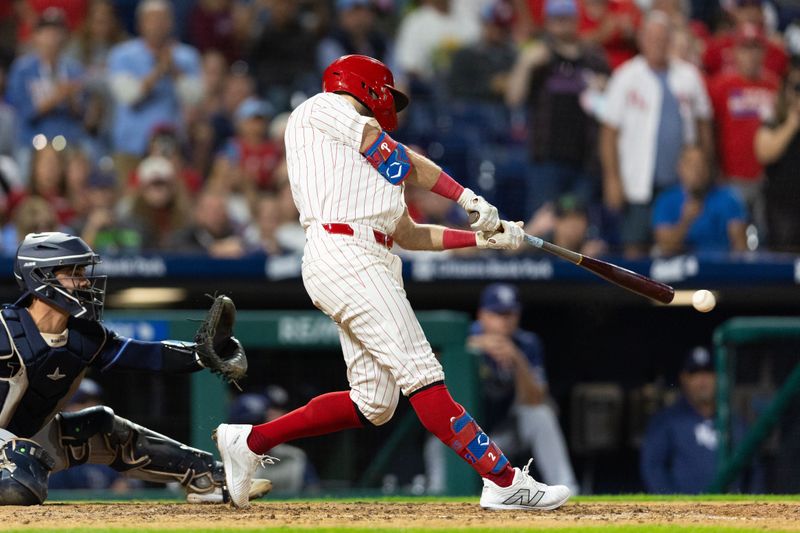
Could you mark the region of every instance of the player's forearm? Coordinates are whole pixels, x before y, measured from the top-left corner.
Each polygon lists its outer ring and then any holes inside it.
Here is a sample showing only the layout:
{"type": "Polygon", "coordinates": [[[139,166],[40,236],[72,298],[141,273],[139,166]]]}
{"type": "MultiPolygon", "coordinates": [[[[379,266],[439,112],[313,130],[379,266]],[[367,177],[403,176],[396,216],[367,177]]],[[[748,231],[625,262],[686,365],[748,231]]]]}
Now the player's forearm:
{"type": "Polygon", "coordinates": [[[441,167],[426,157],[409,149],[409,156],[413,165],[413,169],[407,180],[410,184],[430,191],[436,184],[442,171],[441,167]]]}
{"type": "Polygon", "coordinates": [[[102,370],[113,368],[144,371],[172,373],[182,373],[198,371],[203,368],[197,361],[193,344],[172,341],[162,342],[152,342],[135,340],[122,337],[115,337],[107,344],[102,357],[102,370]]]}
{"type": "Polygon", "coordinates": [[[451,229],[440,225],[416,224],[406,213],[398,224],[393,237],[399,246],[407,250],[418,251],[439,251],[448,249],[472,247],[477,245],[476,233],[469,231],[451,229]]]}

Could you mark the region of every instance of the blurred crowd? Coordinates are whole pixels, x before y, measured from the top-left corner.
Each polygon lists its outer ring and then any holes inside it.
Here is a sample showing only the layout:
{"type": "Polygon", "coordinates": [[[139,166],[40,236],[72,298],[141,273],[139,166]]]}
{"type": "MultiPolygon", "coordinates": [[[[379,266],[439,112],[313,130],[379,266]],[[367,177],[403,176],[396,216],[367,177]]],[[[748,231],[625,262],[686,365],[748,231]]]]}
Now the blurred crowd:
{"type": "MultiPolygon", "coordinates": [[[[800,5],[790,0],[168,0],[13,0],[0,4],[0,216],[2,253],[12,255],[20,238],[31,231],[64,229],[78,233],[101,254],[200,253],[228,259],[254,253],[271,255],[300,252],[304,241],[289,187],[283,153],[283,131],[291,109],[320,89],[320,74],[333,59],[348,53],[364,53],[386,62],[413,100],[395,137],[428,155],[461,181],[496,203],[505,217],[524,220],[528,230],[567,247],[593,254],[622,253],[631,258],[705,251],[800,251],[800,109],[800,5]]],[[[464,216],[447,201],[408,190],[409,212],[419,221],[465,226],[464,216]]]]}

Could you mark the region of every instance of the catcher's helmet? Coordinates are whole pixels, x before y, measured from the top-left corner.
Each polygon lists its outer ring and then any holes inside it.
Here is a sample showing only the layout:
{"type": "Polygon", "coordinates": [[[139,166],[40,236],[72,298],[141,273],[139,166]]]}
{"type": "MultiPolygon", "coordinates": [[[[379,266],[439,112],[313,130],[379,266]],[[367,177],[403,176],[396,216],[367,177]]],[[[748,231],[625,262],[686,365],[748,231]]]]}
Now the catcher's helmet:
{"type": "Polygon", "coordinates": [[[409,99],[405,94],[394,88],[394,78],[389,68],[380,61],[364,55],[346,55],[335,60],[328,66],[323,74],[323,91],[328,92],[346,92],[354,97],[371,111],[383,130],[392,131],[397,128],[397,112],[405,108],[408,104],[409,99]]]}
{"type": "Polygon", "coordinates": [[[58,232],[28,234],[18,248],[14,265],[14,275],[19,286],[24,292],[20,302],[32,295],[59,308],[73,316],[94,320],[100,320],[104,304],[106,275],[94,275],[94,267],[101,262],[99,256],[79,237],[58,232]],[[68,277],[75,278],[76,284],[75,288],[67,289],[57,278],[55,272],[66,267],[73,267],[68,277]],[[85,272],[79,274],[78,267],[85,267],[85,272]]]}

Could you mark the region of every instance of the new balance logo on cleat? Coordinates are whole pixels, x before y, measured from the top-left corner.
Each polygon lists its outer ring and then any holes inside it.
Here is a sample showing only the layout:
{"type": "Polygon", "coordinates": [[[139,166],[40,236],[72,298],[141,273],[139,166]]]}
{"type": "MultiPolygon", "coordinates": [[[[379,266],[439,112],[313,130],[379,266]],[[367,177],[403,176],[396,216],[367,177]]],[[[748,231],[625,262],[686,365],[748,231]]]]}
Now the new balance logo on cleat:
{"type": "Polygon", "coordinates": [[[520,489],[515,493],[504,501],[503,502],[504,505],[523,505],[533,507],[537,505],[546,492],[540,490],[531,497],[529,489],[520,489]]]}

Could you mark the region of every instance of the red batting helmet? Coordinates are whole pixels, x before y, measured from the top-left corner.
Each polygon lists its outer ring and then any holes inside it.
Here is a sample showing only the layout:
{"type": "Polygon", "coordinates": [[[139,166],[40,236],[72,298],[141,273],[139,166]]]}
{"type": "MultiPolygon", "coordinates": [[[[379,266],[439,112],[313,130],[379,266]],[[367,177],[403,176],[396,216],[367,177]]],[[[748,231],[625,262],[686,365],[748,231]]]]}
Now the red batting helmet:
{"type": "Polygon", "coordinates": [[[326,69],[323,75],[323,91],[328,92],[346,92],[354,97],[371,111],[383,130],[392,131],[397,128],[397,112],[405,108],[408,103],[408,97],[394,87],[394,78],[389,68],[380,61],[364,55],[347,55],[339,58],[331,63],[326,69]]]}

